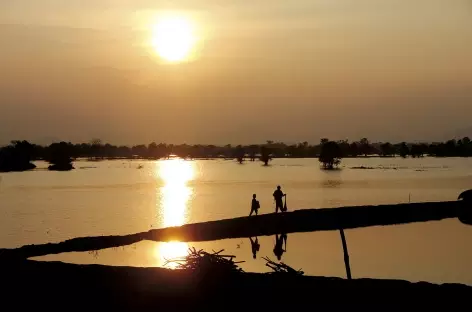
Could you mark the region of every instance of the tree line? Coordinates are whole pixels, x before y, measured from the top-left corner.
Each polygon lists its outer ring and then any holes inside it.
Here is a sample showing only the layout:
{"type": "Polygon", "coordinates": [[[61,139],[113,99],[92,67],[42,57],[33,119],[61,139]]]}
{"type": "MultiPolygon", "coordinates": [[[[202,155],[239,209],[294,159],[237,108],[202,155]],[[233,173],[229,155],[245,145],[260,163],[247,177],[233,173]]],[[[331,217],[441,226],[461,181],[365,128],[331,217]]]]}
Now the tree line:
{"type": "Polygon", "coordinates": [[[0,148],[0,171],[8,171],[27,170],[30,162],[36,160],[47,160],[58,169],[70,167],[71,160],[78,158],[86,158],[90,160],[117,159],[157,159],[166,158],[172,155],[184,158],[197,159],[230,158],[241,162],[247,159],[260,159],[266,164],[273,158],[317,158],[321,159],[323,150],[335,158],[378,156],[383,157],[399,156],[404,157],[421,157],[425,156],[442,157],[472,157],[472,142],[467,136],[459,140],[449,140],[445,142],[431,143],[409,143],[403,142],[393,144],[389,142],[372,143],[366,138],[351,142],[344,140],[333,141],[326,138],[321,139],[319,144],[312,145],[307,142],[302,142],[295,144],[286,144],[282,142],[268,141],[262,144],[242,145],[233,145],[229,144],[222,146],[197,144],[193,145],[183,144],[178,145],[153,142],[149,144],[143,144],[131,146],[117,146],[94,139],[87,143],[74,144],[69,142],[59,142],[44,146],[33,144],[27,141],[13,141],[8,145],[0,148]]]}

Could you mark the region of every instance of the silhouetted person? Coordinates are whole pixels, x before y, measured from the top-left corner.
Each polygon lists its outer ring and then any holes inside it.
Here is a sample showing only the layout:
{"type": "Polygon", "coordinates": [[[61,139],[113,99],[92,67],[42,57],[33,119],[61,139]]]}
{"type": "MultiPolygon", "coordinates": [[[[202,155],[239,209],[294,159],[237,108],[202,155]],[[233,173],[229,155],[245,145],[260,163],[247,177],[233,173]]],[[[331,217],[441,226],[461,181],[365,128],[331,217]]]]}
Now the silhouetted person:
{"type": "Polygon", "coordinates": [[[257,215],[258,215],[258,209],[260,208],[260,204],[258,200],[256,198],[256,194],[253,194],[253,196],[251,204],[251,211],[249,216],[250,216],[254,213],[253,212],[257,215]]]}
{"type": "Polygon", "coordinates": [[[260,243],[259,245],[258,239],[256,236],[254,241],[251,236],[250,238],[251,246],[253,257],[255,260],[256,258],[257,252],[258,252],[260,248],[260,243]]]}
{"type": "Polygon", "coordinates": [[[274,191],[273,195],[275,202],[276,206],[276,210],[275,212],[277,213],[279,209],[279,207],[282,212],[283,210],[283,197],[286,195],[281,191],[281,187],[279,186],[276,187],[278,188],[274,191]]]}
{"type": "Polygon", "coordinates": [[[279,234],[281,235],[276,234],[276,240],[275,245],[273,250],[274,254],[280,262],[283,253],[287,251],[286,250],[287,235],[285,234],[279,234]],[[284,240],[285,242],[285,249],[283,248],[284,246],[284,240]]]}

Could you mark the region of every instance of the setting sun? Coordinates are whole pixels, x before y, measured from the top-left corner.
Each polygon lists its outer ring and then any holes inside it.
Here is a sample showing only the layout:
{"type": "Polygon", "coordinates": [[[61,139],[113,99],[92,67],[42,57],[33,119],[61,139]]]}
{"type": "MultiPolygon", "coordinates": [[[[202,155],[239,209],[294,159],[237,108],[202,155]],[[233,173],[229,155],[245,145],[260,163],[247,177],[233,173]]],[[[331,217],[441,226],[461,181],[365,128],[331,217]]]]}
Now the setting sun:
{"type": "Polygon", "coordinates": [[[174,16],[176,17],[164,17],[159,19],[153,27],[152,34],[152,44],[155,50],[160,57],[170,62],[176,62],[184,60],[189,57],[191,51],[195,43],[195,37],[192,24],[189,20],[183,17],[174,16]]]}

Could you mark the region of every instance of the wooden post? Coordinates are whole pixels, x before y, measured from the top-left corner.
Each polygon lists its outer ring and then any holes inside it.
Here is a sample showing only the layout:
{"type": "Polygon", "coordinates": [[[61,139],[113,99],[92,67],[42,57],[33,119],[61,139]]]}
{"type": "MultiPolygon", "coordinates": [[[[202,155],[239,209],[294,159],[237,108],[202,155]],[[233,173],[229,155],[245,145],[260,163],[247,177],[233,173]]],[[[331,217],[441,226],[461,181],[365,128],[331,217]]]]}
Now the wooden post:
{"type": "Polygon", "coordinates": [[[347,279],[350,280],[352,279],[351,274],[351,272],[349,260],[349,256],[348,252],[347,245],[343,229],[340,229],[340,232],[342,243],[344,255],[344,259],[346,270],[347,275],[347,279]]]}
{"type": "Polygon", "coordinates": [[[461,222],[468,225],[472,225],[472,190],[468,190],[466,191],[465,191],[460,194],[458,199],[462,201],[462,204],[459,212],[459,216],[458,217],[461,222]]]}

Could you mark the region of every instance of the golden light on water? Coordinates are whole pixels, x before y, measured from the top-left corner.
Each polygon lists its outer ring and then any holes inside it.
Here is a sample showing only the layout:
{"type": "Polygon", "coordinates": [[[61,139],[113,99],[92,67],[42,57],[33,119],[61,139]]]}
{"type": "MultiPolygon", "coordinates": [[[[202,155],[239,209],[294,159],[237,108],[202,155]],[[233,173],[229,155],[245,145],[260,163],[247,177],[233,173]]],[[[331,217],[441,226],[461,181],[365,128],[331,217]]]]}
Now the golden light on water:
{"type": "MultiPolygon", "coordinates": [[[[163,212],[163,222],[162,227],[180,226],[186,222],[186,217],[188,209],[188,203],[193,191],[188,184],[194,177],[195,173],[194,162],[187,161],[180,159],[174,159],[159,162],[157,174],[165,184],[160,188],[161,198],[161,206],[157,208],[163,212]]],[[[188,244],[181,242],[168,242],[164,243],[160,243],[156,249],[155,254],[158,260],[158,265],[163,266],[167,259],[185,256],[187,254],[188,244]]],[[[175,265],[169,265],[172,269],[175,265]]]]}
{"type": "Polygon", "coordinates": [[[152,27],[152,46],[159,56],[169,62],[179,62],[190,58],[192,51],[197,41],[194,26],[189,18],[177,15],[160,16],[152,27]]]}
{"type": "MultiPolygon", "coordinates": [[[[159,265],[162,266],[165,264],[166,260],[169,260],[182,257],[187,255],[188,245],[187,243],[179,242],[167,242],[165,243],[161,243],[158,248],[156,252],[159,261],[159,265]]],[[[167,268],[176,269],[176,263],[170,263],[165,267],[167,268]]]]}

